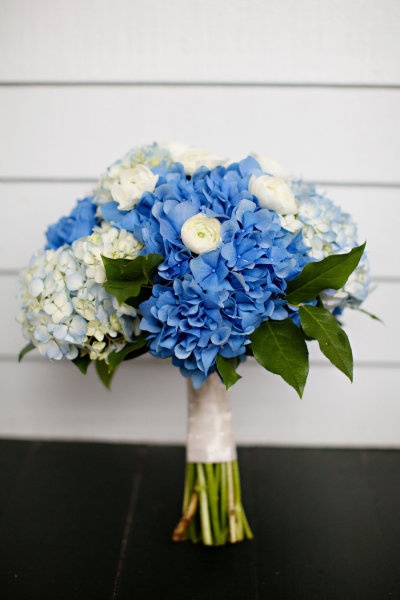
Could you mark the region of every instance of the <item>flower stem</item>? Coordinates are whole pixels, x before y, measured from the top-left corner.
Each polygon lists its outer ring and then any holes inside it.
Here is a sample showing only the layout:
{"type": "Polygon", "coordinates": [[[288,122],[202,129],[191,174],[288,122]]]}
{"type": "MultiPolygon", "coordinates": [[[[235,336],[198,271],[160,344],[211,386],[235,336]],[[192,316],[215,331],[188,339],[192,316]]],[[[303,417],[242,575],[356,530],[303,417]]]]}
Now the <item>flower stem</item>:
{"type": "Polygon", "coordinates": [[[241,529],[241,535],[243,538],[243,535],[249,539],[253,539],[253,534],[250,527],[245,514],[242,503],[241,496],[241,489],[238,462],[234,460],[233,465],[233,474],[235,493],[236,502],[235,506],[236,512],[241,529]]]}
{"type": "Polygon", "coordinates": [[[226,543],[227,536],[228,532],[227,521],[227,463],[220,463],[221,477],[220,500],[220,516],[221,524],[223,528],[224,539],[224,543],[226,543]]]}
{"type": "Polygon", "coordinates": [[[186,508],[179,522],[175,528],[172,537],[173,541],[182,541],[185,539],[185,535],[188,528],[191,523],[194,516],[196,514],[198,502],[198,493],[194,490],[186,508]]]}
{"type": "Polygon", "coordinates": [[[212,525],[214,536],[215,541],[217,545],[221,544],[221,539],[220,526],[218,512],[218,493],[215,479],[213,469],[213,464],[208,463],[204,465],[205,469],[209,501],[210,505],[210,509],[212,525]]]}
{"type": "Polygon", "coordinates": [[[186,463],[186,469],[184,489],[183,502],[183,512],[185,511],[190,501],[190,499],[194,485],[196,475],[195,471],[195,467],[193,463],[186,463]]]}
{"type": "Polygon", "coordinates": [[[208,496],[208,492],[202,463],[197,463],[197,467],[198,483],[197,490],[199,494],[200,510],[200,515],[202,534],[203,543],[206,545],[213,545],[213,541],[211,527],[209,511],[208,496]]]}
{"type": "Polygon", "coordinates": [[[242,505],[239,470],[237,461],[218,463],[188,463],[186,469],[183,505],[183,514],[173,533],[173,541],[190,540],[195,543],[199,541],[206,545],[211,546],[223,545],[227,542],[235,543],[244,539],[251,539],[253,535],[250,528],[242,505]]]}
{"type": "Polygon", "coordinates": [[[237,541],[236,536],[236,524],[235,503],[234,501],[235,497],[234,492],[233,477],[232,462],[228,462],[227,465],[228,494],[228,503],[229,525],[229,542],[234,543],[237,541]]]}

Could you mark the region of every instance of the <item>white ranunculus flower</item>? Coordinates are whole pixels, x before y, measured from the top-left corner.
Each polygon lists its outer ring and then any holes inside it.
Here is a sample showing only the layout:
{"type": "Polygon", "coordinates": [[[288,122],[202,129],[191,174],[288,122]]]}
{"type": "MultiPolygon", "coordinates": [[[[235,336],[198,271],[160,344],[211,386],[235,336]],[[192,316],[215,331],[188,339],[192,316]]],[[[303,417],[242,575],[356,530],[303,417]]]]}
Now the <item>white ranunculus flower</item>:
{"type": "Polygon", "coordinates": [[[180,142],[172,141],[163,145],[170,153],[173,162],[179,162],[183,165],[185,173],[192,176],[196,170],[202,166],[204,166],[211,169],[219,165],[224,165],[227,161],[226,159],[202,149],[196,147],[192,147],[180,142]]]}
{"type": "Polygon", "coordinates": [[[278,177],[285,180],[290,180],[294,178],[293,174],[291,173],[279,163],[275,159],[255,153],[251,153],[251,156],[256,159],[260,166],[263,171],[268,174],[274,177],[278,177]]]}
{"type": "Polygon", "coordinates": [[[121,168],[118,175],[111,187],[111,194],[113,198],[118,204],[118,208],[125,211],[130,210],[136,205],[141,198],[144,192],[153,192],[155,188],[158,178],[147,166],[141,164],[131,168],[121,168]]]}
{"type": "Polygon", "coordinates": [[[252,175],[249,182],[249,191],[258,198],[259,204],[266,209],[274,210],[279,214],[294,214],[298,211],[295,198],[289,186],[285,180],[281,178],[264,175],[257,177],[252,175]]]}
{"type": "Polygon", "coordinates": [[[221,238],[220,236],[221,225],[217,218],[207,216],[203,214],[197,214],[186,220],[181,229],[181,237],[183,242],[188,249],[197,254],[201,254],[216,249],[221,238]]]}

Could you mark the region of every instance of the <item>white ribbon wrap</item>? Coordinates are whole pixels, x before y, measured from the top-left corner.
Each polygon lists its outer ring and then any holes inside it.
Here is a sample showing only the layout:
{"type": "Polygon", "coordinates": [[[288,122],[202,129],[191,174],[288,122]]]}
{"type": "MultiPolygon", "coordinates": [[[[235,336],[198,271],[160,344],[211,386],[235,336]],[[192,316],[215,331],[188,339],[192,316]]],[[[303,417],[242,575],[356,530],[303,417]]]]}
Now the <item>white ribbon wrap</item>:
{"type": "Polygon", "coordinates": [[[188,383],[188,408],[189,412],[188,419],[187,462],[200,463],[211,463],[230,462],[236,459],[236,448],[232,433],[232,419],[228,401],[228,394],[217,373],[212,373],[200,389],[194,390],[189,378],[188,383]]]}

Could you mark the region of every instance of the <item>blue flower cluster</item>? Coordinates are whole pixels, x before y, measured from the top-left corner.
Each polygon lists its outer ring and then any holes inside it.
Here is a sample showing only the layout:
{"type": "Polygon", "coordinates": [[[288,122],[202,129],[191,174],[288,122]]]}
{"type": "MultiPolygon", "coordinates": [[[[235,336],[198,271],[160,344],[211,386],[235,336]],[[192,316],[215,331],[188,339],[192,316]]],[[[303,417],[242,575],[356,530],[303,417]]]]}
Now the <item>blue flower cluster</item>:
{"type": "Polygon", "coordinates": [[[199,387],[215,368],[217,354],[227,358],[243,355],[249,342],[249,335],[266,319],[285,319],[289,314],[282,298],[288,280],[296,276],[310,259],[300,234],[294,234],[284,229],[276,212],[261,207],[256,197],[248,191],[250,177],[261,173],[258,162],[250,157],[241,162],[212,169],[200,168],[189,179],[179,163],[166,170],[159,169],[159,177],[154,193],[146,193],[132,211],[120,211],[116,202],[105,203],[101,208],[103,218],[130,232],[145,245],[144,253],[159,253],[165,258],[159,269],[160,282],[153,288],[152,296],[140,306],[143,316],[140,327],[148,332],[149,350],[153,355],[171,358],[185,376],[191,376],[195,386],[199,387]],[[220,241],[216,249],[197,255],[184,245],[181,235],[182,226],[191,217],[199,214],[218,219],[221,225],[220,241]]]}
{"type": "Polygon", "coordinates": [[[100,223],[96,216],[97,206],[94,202],[94,198],[90,197],[78,201],[76,205],[69,216],[64,216],[56,223],[49,226],[46,232],[46,238],[47,240],[46,249],[56,250],[65,244],[70,245],[76,240],[91,234],[95,226],[99,225],[100,223]]]}

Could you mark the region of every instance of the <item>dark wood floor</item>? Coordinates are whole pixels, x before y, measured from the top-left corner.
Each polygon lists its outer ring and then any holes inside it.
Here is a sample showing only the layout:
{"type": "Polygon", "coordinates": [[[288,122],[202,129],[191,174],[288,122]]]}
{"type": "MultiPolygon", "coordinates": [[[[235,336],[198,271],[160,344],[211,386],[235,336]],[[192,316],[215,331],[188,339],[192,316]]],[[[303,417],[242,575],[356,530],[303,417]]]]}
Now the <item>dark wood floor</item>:
{"type": "Polygon", "coordinates": [[[250,600],[257,599],[280,600],[367,600],[400,599],[400,451],[383,451],[241,448],[239,452],[245,506],[255,534],[254,541],[221,548],[210,548],[170,542],[170,534],[179,516],[184,469],[184,448],[176,447],[10,441],[0,441],[0,599],[5,600],[154,600],[250,600]]]}

